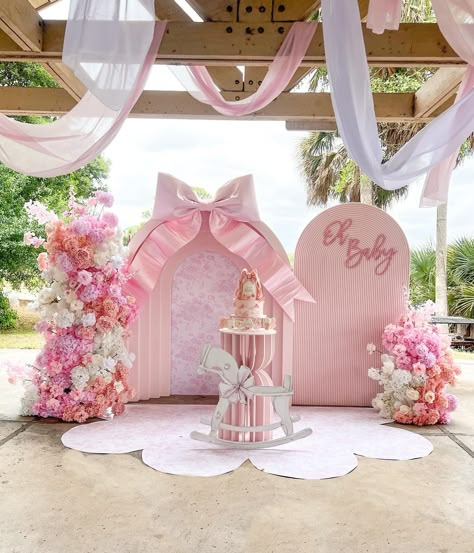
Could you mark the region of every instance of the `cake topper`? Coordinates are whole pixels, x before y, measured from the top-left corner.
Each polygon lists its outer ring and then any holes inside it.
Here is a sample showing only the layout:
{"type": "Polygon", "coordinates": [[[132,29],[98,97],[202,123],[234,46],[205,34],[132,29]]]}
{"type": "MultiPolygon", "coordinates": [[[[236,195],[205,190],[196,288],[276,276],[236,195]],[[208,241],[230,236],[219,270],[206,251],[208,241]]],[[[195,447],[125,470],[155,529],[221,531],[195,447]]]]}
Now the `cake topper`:
{"type": "Polygon", "coordinates": [[[256,270],[248,271],[247,269],[243,269],[239,280],[238,287],[235,293],[235,298],[241,300],[249,299],[254,298],[258,300],[263,300],[264,296],[262,286],[256,270]]]}

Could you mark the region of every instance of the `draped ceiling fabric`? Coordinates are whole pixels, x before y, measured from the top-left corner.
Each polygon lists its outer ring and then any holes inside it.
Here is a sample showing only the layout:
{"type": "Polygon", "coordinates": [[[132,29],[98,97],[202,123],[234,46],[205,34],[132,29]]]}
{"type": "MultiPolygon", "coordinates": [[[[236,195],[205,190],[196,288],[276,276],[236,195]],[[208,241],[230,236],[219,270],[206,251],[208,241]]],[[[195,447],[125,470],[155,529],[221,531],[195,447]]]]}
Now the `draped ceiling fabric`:
{"type": "Polygon", "coordinates": [[[0,161],[18,172],[39,177],[51,177],[71,172],[85,165],[99,155],[117,134],[143,89],[154,61],[167,23],[154,21],[154,0],[142,0],[138,2],[107,0],[72,0],[65,38],[64,61],[69,61],[78,76],[90,89],[72,110],[57,120],[46,124],[30,124],[19,122],[0,114],[0,161]],[[141,5],[140,10],[132,9],[131,4],[141,5]],[[117,6],[116,11],[112,12],[109,6],[117,6]],[[134,25],[126,25],[130,21],[134,21],[134,25]],[[140,32],[138,37],[136,24],[140,32]],[[125,64],[122,55],[126,56],[125,64]]]}
{"type": "MultiPolygon", "coordinates": [[[[163,35],[167,23],[154,21],[154,0],[71,0],[69,18],[66,30],[63,59],[90,90],[71,111],[56,121],[43,125],[31,125],[17,122],[0,114],[0,161],[20,172],[36,176],[45,177],[68,173],[84,165],[100,154],[116,135],[142,91],[163,35]]],[[[327,64],[331,85],[331,95],[339,131],[350,156],[374,182],[386,189],[398,189],[434,168],[425,188],[426,202],[442,202],[447,193],[446,175],[450,172],[457,150],[474,129],[474,77],[472,71],[468,71],[456,103],[420,132],[387,162],[383,164],[383,154],[378,135],[357,0],[323,1],[324,37],[327,64]]],[[[295,22],[290,30],[258,91],[249,97],[237,102],[229,102],[223,98],[204,67],[180,68],[175,70],[191,94],[223,114],[232,116],[247,115],[265,107],[284,90],[302,59],[315,31],[317,23],[295,22]]],[[[448,41],[463,59],[472,64],[474,57],[474,0],[433,0],[439,24],[448,41]]],[[[398,26],[402,0],[372,0],[369,15],[372,27],[378,32],[398,26]]]]}
{"type": "Polygon", "coordinates": [[[258,90],[250,96],[238,101],[225,101],[212,79],[206,67],[202,66],[170,66],[171,70],[190,94],[198,100],[211,106],[220,113],[227,116],[241,116],[250,114],[263,108],[269,104],[284,91],[302,61],[316,30],[317,22],[295,22],[288,33],[258,90]]]}
{"type": "MultiPolygon", "coordinates": [[[[461,58],[469,64],[454,102],[457,103],[474,89],[474,0],[432,0],[433,8],[441,31],[451,46],[461,58]]],[[[435,166],[428,174],[425,182],[420,205],[424,207],[438,206],[447,202],[450,178],[460,149],[456,148],[449,156],[435,166]]],[[[400,21],[402,6],[402,0],[371,0],[367,20],[367,26],[377,33],[382,33],[386,29],[398,29],[400,21]]],[[[474,130],[472,125],[470,131],[474,130]]]]}
{"type": "MultiPolygon", "coordinates": [[[[383,164],[383,152],[378,135],[365,48],[361,27],[359,9],[357,0],[340,0],[337,4],[328,0],[322,0],[325,53],[331,88],[331,96],[340,135],[351,158],[358,164],[362,171],[381,187],[389,190],[400,189],[435,167],[443,160],[454,154],[474,129],[474,89],[469,90],[459,101],[419,132],[390,159],[383,164]]],[[[469,37],[474,41],[474,32],[469,37]]],[[[472,18],[470,23],[466,21],[472,29],[472,18]]]]}

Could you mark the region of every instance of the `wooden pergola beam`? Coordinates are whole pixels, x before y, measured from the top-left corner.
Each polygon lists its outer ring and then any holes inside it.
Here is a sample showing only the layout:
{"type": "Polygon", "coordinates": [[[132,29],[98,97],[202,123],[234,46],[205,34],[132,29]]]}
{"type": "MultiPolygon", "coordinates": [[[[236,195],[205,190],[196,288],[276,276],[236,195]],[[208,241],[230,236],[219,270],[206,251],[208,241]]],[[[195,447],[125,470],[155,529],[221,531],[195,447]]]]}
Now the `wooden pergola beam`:
{"type": "MultiPolygon", "coordinates": [[[[263,32],[259,33],[254,26],[244,23],[206,22],[202,23],[170,21],[155,62],[161,64],[185,63],[190,64],[221,65],[266,65],[272,61],[291,25],[284,23],[262,23],[263,32]]],[[[457,66],[465,64],[447,43],[436,24],[401,24],[399,31],[387,31],[382,35],[377,35],[364,28],[364,36],[368,62],[371,66],[457,66]]],[[[42,52],[26,52],[17,46],[13,47],[11,38],[0,32],[0,61],[61,61],[65,27],[65,21],[45,21],[44,25],[43,48],[42,52]]],[[[325,64],[324,49],[322,35],[322,26],[319,26],[301,66],[320,66],[325,64]]]]}
{"type": "Polygon", "coordinates": [[[293,121],[295,120],[286,121],[286,130],[291,131],[305,131],[328,132],[335,132],[337,129],[337,125],[335,119],[329,120],[321,120],[301,120],[293,121]]]}
{"type": "MultiPolygon", "coordinates": [[[[131,116],[149,118],[224,119],[229,119],[214,111],[212,107],[198,101],[186,92],[169,91],[144,91],[132,111],[131,116]]],[[[60,115],[69,111],[76,104],[63,89],[0,87],[0,111],[8,115],[60,115]]],[[[299,121],[318,120],[335,121],[330,95],[326,93],[283,93],[265,108],[247,117],[236,119],[299,121]]],[[[413,110],[414,94],[376,93],[374,97],[376,116],[379,121],[413,121],[413,110]]],[[[224,93],[226,100],[236,100],[236,93],[224,93]]],[[[249,93],[238,93],[241,98],[247,97],[249,93]]],[[[418,120],[428,121],[429,117],[418,120]]]]}
{"type": "Polygon", "coordinates": [[[3,0],[0,4],[0,29],[8,36],[22,49],[28,51],[41,52],[43,44],[43,20],[32,5],[26,0],[7,1],[3,0]]]}
{"type": "Polygon", "coordinates": [[[414,111],[415,117],[422,117],[431,115],[435,112],[442,106],[448,107],[454,100],[454,98],[465,73],[465,68],[459,68],[453,67],[451,68],[441,68],[421,86],[415,95],[415,106],[414,111]]]}

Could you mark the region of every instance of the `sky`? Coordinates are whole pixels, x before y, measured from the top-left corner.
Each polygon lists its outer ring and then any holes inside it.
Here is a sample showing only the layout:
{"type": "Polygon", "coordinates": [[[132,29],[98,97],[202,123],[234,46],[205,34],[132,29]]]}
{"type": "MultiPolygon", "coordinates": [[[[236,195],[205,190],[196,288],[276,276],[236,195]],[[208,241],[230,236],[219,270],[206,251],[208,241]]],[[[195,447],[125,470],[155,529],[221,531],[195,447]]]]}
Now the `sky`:
{"type": "MultiPolygon", "coordinates": [[[[297,144],[308,133],[285,130],[285,122],[212,121],[154,119],[128,119],[114,140],[102,154],[112,162],[108,186],[115,196],[115,211],[119,216],[123,229],[140,221],[142,212],[153,208],[157,174],[161,172],[169,173],[193,186],[199,186],[214,194],[217,189],[231,179],[242,175],[253,174],[261,218],[276,234],[288,252],[293,252],[301,232],[311,219],[325,208],[306,206],[305,184],[298,167],[297,144]]],[[[420,247],[435,242],[436,226],[436,208],[418,208],[423,184],[421,180],[410,185],[409,196],[388,210],[404,230],[411,247],[420,247]]],[[[472,199],[474,183],[474,157],[455,170],[451,182],[448,212],[448,241],[464,235],[474,236],[472,199]]],[[[183,90],[166,67],[154,66],[146,89],[183,90]]],[[[63,0],[42,11],[43,17],[49,19],[67,19],[67,0],[63,0]]]]}

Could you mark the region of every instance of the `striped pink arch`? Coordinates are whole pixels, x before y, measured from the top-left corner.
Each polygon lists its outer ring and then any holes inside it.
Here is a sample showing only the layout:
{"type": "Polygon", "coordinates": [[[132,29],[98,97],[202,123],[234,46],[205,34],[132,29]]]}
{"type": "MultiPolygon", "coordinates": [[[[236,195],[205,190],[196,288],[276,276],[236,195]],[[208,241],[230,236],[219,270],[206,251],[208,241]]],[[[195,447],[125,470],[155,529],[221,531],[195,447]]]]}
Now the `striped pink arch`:
{"type": "Polygon", "coordinates": [[[381,350],[381,335],[385,325],[396,320],[402,313],[404,306],[404,288],[408,287],[410,257],[408,244],[403,232],[394,219],[378,208],[358,203],[352,203],[331,208],[318,215],[303,231],[295,252],[295,275],[316,301],[315,305],[296,301],[295,310],[294,357],[293,372],[296,404],[311,405],[368,406],[378,390],[377,383],[367,377],[367,369],[380,361],[379,355],[369,356],[365,347],[372,341],[381,350]]]}

